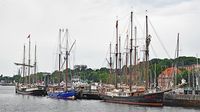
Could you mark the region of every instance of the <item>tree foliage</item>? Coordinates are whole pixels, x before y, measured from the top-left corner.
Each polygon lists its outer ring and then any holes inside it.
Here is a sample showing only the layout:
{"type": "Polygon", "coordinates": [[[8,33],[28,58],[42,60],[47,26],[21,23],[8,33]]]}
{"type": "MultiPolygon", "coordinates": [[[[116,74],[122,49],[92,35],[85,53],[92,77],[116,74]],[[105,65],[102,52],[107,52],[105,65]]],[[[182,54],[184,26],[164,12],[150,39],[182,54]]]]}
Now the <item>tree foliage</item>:
{"type": "MultiPolygon", "coordinates": [[[[68,72],[68,77],[69,81],[72,77],[76,76],[81,78],[80,79],[90,82],[100,82],[100,81],[104,83],[108,82],[108,78],[110,73],[108,68],[103,67],[99,69],[95,69],[87,68],[87,66],[85,65],[78,65],[74,67],[76,69],[69,69],[68,72]]],[[[197,58],[193,57],[187,57],[183,56],[175,59],[170,59],[164,58],[166,59],[160,59],[156,58],[149,61],[149,68],[150,74],[154,74],[156,73],[157,78],[159,74],[167,68],[170,67],[174,66],[175,64],[178,66],[189,66],[197,63],[197,58]]],[[[50,82],[54,83],[58,83],[59,82],[59,78],[60,76],[60,81],[65,80],[66,69],[60,72],[57,71],[57,70],[51,73],[50,74],[50,82]]],[[[0,80],[13,81],[15,80],[15,82],[22,82],[22,79],[20,75],[13,75],[13,77],[11,77],[0,75],[0,80]]],[[[187,74],[191,74],[190,72],[184,69],[183,69],[181,73],[182,74],[177,75],[177,78],[179,82],[183,78],[187,79],[187,74]]],[[[40,81],[44,80],[45,75],[48,75],[44,72],[41,72],[37,73],[37,80],[40,81]]],[[[142,73],[144,73],[144,62],[142,62],[138,65],[139,67],[139,71],[142,73]]],[[[31,80],[33,80],[35,78],[33,74],[31,76],[31,80]]],[[[128,67],[124,66],[123,66],[123,71],[128,67]]],[[[114,78],[114,75],[111,75],[112,78],[114,78]]],[[[130,69],[131,68],[128,68],[128,73],[130,69]]],[[[134,66],[130,67],[133,68],[134,68],[134,66]]],[[[24,80],[26,78],[25,76],[24,80]]],[[[110,79],[113,80],[115,79],[110,79]]],[[[154,78],[153,76],[152,78],[154,78]]],[[[143,79],[142,77],[141,79],[143,79]]]]}

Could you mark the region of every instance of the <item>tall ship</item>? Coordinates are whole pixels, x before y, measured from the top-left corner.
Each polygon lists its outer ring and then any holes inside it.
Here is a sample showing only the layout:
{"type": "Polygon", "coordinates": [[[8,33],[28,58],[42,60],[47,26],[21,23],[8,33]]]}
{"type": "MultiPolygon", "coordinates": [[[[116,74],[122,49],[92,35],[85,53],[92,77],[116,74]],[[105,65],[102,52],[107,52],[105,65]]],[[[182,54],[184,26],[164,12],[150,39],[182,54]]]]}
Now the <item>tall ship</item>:
{"type": "MultiPolygon", "coordinates": [[[[133,28],[133,12],[131,12],[131,28],[130,51],[130,62],[129,71],[128,84],[129,82],[128,86],[125,86],[123,87],[117,84],[117,79],[118,71],[120,68],[118,70],[118,59],[119,58],[121,58],[121,53],[119,53],[118,54],[118,21],[116,23],[116,51],[115,55],[116,63],[115,61],[116,66],[115,73],[115,85],[114,89],[109,88],[111,87],[106,87],[102,89],[102,91],[101,98],[106,102],[114,103],[129,104],[133,105],[152,106],[159,107],[163,106],[163,99],[164,91],[158,91],[155,89],[151,89],[150,86],[150,82],[148,77],[149,65],[149,48],[151,37],[148,33],[148,17],[146,14],[146,30],[145,47],[145,51],[144,49],[145,55],[145,60],[143,63],[145,67],[144,74],[144,79],[145,80],[141,81],[145,83],[141,86],[135,85],[134,87],[133,84],[132,79],[136,77],[134,76],[132,76],[133,67],[132,62],[133,40],[133,32],[132,34],[133,28]],[[118,56],[118,55],[119,54],[119,57],[118,56]]],[[[136,57],[136,51],[137,45],[134,46],[135,54],[134,52],[135,56],[133,57],[136,57]]],[[[136,58],[135,59],[135,66],[136,64],[136,58]]],[[[135,37],[135,42],[136,40],[136,35],[135,37]]]]}
{"type": "Polygon", "coordinates": [[[30,95],[39,96],[43,96],[47,95],[46,88],[44,85],[38,85],[37,82],[36,65],[36,44],[35,47],[35,60],[34,65],[31,65],[30,62],[31,61],[30,58],[30,47],[31,43],[30,38],[30,34],[27,38],[29,39],[29,51],[28,64],[25,63],[25,53],[26,55],[25,50],[26,52],[25,48],[26,48],[24,44],[23,53],[23,62],[21,63],[14,63],[15,65],[23,67],[22,68],[22,73],[21,82],[16,83],[16,85],[15,89],[17,94],[30,95]],[[31,81],[31,76],[30,77],[31,73],[30,75],[31,68],[34,68],[34,75],[33,73],[34,78],[33,77],[32,79],[35,79],[31,81]],[[26,68],[28,68],[28,75],[26,76],[25,77],[26,73],[26,68]]]}
{"type": "Polygon", "coordinates": [[[64,31],[64,29],[59,29],[59,51],[58,56],[59,60],[58,69],[58,75],[57,73],[58,79],[58,85],[54,85],[48,86],[48,97],[53,98],[60,99],[64,99],[69,100],[67,99],[73,100],[75,99],[76,93],[73,87],[72,88],[72,84],[67,81],[69,81],[68,78],[69,74],[68,76],[68,61],[70,53],[76,41],[75,40],[69,49],[68,40],[68,29],[65,30],[65,32],[64,31]],[[61,74],[62,76],[61,68],[62,68],[65,63],[66,70],[65,68],[66,72],[64,81],[61,82],[61,74]],[[66,46],[63,47],[62,42],[63,39],[62,39],[61,34],[63,32],[66,34],[63,34],[67,37],[64,38],[66,40],[65,43],[66,46]],[[64,60],[63,65],[61,60],[63,56],[62,49],[65,49],[64,60]],[[61,84],[62,82],[62,86],[61,84]]]}

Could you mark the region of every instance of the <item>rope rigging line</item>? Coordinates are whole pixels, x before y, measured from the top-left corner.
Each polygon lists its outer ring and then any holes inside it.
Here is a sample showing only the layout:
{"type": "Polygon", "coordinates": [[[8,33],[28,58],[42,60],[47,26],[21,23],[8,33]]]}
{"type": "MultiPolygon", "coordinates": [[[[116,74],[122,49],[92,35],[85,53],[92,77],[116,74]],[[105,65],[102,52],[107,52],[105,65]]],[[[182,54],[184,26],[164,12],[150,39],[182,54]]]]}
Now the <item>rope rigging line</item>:
{"type": "MultiPolygon", "coordinates": [[[[118,34],[125,34],[126,35],[127,32],[130,27],[130,17],[128,16],[129,17],[125,20],[127,20],[123,29],[122,27],[122,31],[121,29],[122,32],[118,34]]],[[[120,21],[119,20],[119,22],[120,22],[120,21]]],[[[125,36],[125,37],[126,37],[127,36],[125,36]]]]}
{"type": "Polygon", "coordinates": [[[150,20],[149,21],[149,22],[155,34],[161,45],[168,57],[169,58],[171,58],[166,48],[158,35],[155,29],[150,20]]]}
{"type": "Polygon", "coordinates": [[[66,61],[66,59],[62,64],[61,68],[62,70],[64,65],[66,61]]]}
{"type": "MultiPolygon", "coordinates": [[[[105,64],[106,61],[107,63],[107,57],[109,53],[109,47],[106,52],[105,58],[104,58],[102,63],[100,64],[103,65],[105,64]]],[[[108,64],[106,64],[106,65],[107,65],[108,64]]]]}
{"type": "MultiPolygon", "coordinates": [[[[139,25],[139,28],[142,32],[142,34],[145,34],[145,31],[142,27],[142,26],[137,18],[137,17],[136,13],[133,18],[133,19],[135,22],[136,23],[139,25]]],[[[145,24],[145,23],[144,22],[144,24],[145,24]]],[[[138,27],[138,26],[137,25],[137,27],[138,27]]]]}

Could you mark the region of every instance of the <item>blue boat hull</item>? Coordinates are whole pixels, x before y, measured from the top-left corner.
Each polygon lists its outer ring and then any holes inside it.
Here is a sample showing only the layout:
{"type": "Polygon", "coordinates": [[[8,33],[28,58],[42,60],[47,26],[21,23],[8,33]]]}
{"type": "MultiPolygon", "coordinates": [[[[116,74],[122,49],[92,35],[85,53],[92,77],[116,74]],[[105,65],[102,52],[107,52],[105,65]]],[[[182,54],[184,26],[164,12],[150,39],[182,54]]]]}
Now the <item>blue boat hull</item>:
{"type": "Polygon", "coordinates": [[[48,96],[51,98],[64,99],[74,99],[76,95],[76,92],[74,91],[69,91],[65,92],[56,92],[48,93],[48,96]]]}

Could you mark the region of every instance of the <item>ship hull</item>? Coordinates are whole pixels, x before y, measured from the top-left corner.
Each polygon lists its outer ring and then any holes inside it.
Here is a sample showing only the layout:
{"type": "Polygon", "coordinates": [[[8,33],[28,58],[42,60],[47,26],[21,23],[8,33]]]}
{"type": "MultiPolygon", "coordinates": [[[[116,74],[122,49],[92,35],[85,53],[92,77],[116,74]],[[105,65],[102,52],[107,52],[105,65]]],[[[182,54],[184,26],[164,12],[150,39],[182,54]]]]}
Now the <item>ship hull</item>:
{"type": "Polygon", "coordinates": [[[101,98],[99,94],[100,93],[92,92],[81,92],[81,91],[77,93],[76,96],[77,99],[88,99],[88,100],[92,99],[97,100],[101,100],[101,98]]]}
{"type": "Polygon", "coordinates": [[[174,106],[178,107],[176,106],[183,107],[195,107],[200,108],[200,95],[183,94],[165,94],[164,97],[164,105],[169,106],[174,106]]]}
{"type": "Polygon", "coordinates": [[[66,99],[71,100],[75,100],[76,98],[75,99],[76,92],[74,91],[68,91],[66,92],[52,92],[48,93],[48,97],[53,98],[59,99],[63,99],[68,100],[66,99]]]}
{"type": "Polygon", "coordinates": [[[100,94],[87,93],[86,93],[82,95],[81,99],[88,99],[101,100],[100,96],[98,95],[100,94]]]}
{"type": "Polygon", "coordinates": [[[138,96],[113,96],[101,95],[101,99],[102,97],[103,101],[113,103],[118,103],[125,104],[136,105],[149,106],[162,107],[163,105],[163,97],[164,93],[163,92],[160,92],[156,93],[151,93],[138,96]]]}
{"type": "Polygon", "coordinates": [[[39,90],[25,91],[16,89],[16,93],[18,94],[27,95],[40,96],[46,96],[47,94],[46,90],[39,90]]]}

